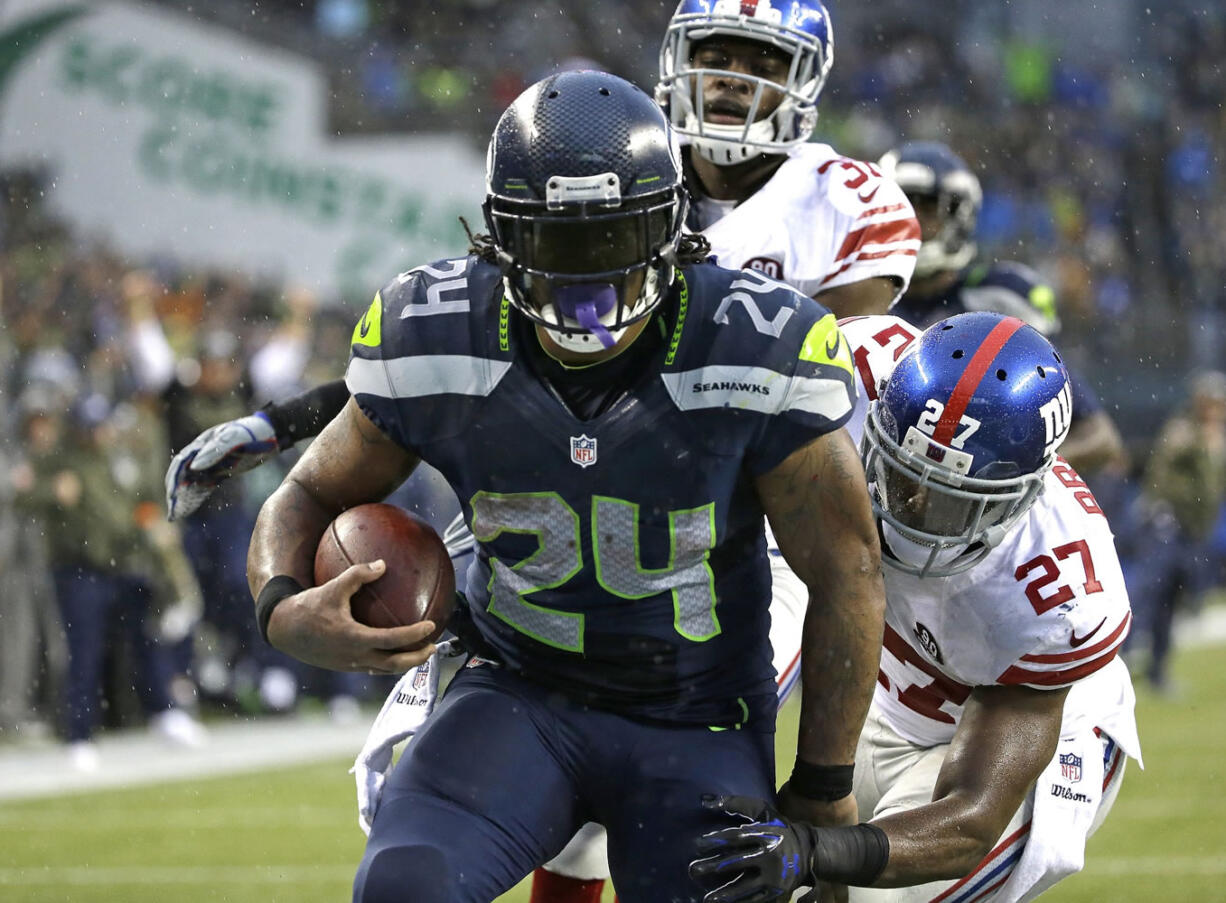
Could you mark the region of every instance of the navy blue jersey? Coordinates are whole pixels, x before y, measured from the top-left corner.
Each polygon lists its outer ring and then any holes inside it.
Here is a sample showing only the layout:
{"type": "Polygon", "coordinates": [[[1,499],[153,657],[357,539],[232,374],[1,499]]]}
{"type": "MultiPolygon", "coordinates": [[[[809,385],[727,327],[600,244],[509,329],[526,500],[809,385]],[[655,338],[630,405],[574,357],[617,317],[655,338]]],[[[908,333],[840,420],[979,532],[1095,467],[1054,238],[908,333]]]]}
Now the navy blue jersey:
{"type": "Polygon", "coordinates": [[[590,419],[580,421],[529,365],[528,344],[536,335],[516,328],[496,267],[471,257],[444,261],[404,273],[383,289],[357,327],[346,383],[362,409],[387,435],[439,470],[455,490],[478,545],[467,588],[473,624],[506,666],[595,706],[639,717],[723,726],[774,715],[774,684],[768,640],[770,586],[761,510],[752,483],[799,447],[843,425],[852,410],[854,390],[850,352],[831,314],[807,297],[757,274],[704,264],[686,268],[648,329],[662,329],[663,339],[621,396],[590,419]]]}
{"type": "MultiPolygon", "coordinates": [[[[937,294],[921,297],[911,291],[900,297],[890,308],[889,312],[922,329],[950,316],[972,311],[989,311],[1017,317],[1050,339],[1060,328],[1053,290],[1035,270],[1017,262],[999,261],[988,265],[973,266],[961,272],[957,280],[946,290],[937,294]]],[[[1102,404],[1091,387],[1080,374],[1069,368],[1073,401],[1071,418],[1075,421],[1102,410],[1102,404]]]]}

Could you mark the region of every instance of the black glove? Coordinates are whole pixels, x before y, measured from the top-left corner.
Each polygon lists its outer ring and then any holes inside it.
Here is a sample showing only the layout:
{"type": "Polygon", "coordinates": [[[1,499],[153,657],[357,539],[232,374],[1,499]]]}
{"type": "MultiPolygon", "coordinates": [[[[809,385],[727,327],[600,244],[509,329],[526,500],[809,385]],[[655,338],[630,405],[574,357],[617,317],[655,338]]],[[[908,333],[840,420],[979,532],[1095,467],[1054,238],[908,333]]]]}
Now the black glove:
{"type": "Polygon", "coordinates": [[[706,833],[698,840],[698,857],[688,866],[691,877],[709,890],[704,897],[705,903],[765,903],[776,900],[789,900],[797,888],[814,885],[812,857],[816,846],[815,829],[809,825],[793,823],[780,815],[764,800],[743,796],[704,797],[704,808],[720,810],[745,820],[745,824],[706,833]]]}

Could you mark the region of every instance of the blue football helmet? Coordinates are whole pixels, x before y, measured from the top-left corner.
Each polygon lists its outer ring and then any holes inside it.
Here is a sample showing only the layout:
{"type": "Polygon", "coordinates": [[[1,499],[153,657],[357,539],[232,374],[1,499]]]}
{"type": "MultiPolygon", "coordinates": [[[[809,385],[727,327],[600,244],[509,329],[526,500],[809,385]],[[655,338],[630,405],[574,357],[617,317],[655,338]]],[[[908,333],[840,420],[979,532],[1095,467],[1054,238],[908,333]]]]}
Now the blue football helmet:
{"type": "Polygon", "coordinates": [[[961,269],[970,263],[976,252],[974,235],[983,198],[979,180],[966,163],[947,146],[938,142],[917,141],[905,143],[882,156],[879,163],[884,175],[894,179],[912,202],[924,226],[924,205],[931,205],[937,221],[937,233],[931,236],[926,229],[917,258],[914,277],[922,278],[941,272],[961,269]]]}
{"type": "Polygon", "coordinates": [[[689,138],[693,147],[705,158],[719,165],[733,165],[761,153],[781,153],[808,140],[817,121],[816,104],[833,62],[833,34],[828,12],[820,0],[682,0],[670,21],[660,53],[656,100],[668,111],[675,130],[689,138]],[[697,44],[716,36],[763,42],[781,51],[792,60],[786,80],[782,84],[750,74],[719,69],[695,68],[691,61],[697,44]],[[707,80],[728,78],[749,84],[754,89],[743,125],[708,122],[703,108],[704,84],[707,80]],[[765,97],[778,90],[785,95],[771,114],[757,118],[765,97]]]}
{"type": "Polygon", "coordinates": [[[511,304],[523,315],[546,328],[553,339],[567,349],[590,353],[612,347],[627,327],[651,314],[672,284],[687,203],[677,145],[666,118],[649,96],[625,80],[601,71],[571,71],[552,75],[524,91],[500,118],[488,148],[485,214],[511,304]]]}
{"type": "Polygon", "coordinates": [[[1057,448],[1067,435],[1072,406],[1070,379],[1058,353],[1041,334],[1017,318],[986,312],[958,314],[932,325],[907,349],[869,410],[861,449],[872,490],[873,509],[883,528],[889,566],[920,576],[945,576],[970,569],[995,548],[1042,491],[1044,476],[1054,462],[1057,448]]]}

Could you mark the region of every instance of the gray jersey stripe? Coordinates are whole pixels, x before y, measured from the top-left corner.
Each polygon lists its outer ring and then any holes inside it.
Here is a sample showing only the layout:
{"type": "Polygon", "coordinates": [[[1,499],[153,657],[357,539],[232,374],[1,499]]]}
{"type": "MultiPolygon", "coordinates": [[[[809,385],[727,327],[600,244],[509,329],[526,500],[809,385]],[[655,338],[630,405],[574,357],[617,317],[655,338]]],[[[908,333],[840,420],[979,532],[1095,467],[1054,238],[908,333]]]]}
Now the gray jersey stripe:
{"type": "Polygon", "coordinates": [[[511,366],[511,362],[461,355],[424,355],[385,360],[351,359],[346,376],[346,383],[352,395],[365,394],[391,399],[421,397],[438,394],[457,394],[473,396],[486,396],[492,393],[511,366]]]}
{"type": "Polygon", "coordinates": [[[730,407],[774,415],[787,410],[798,410],[816,414],[831,420],[839,419],[851,411],[853,402],[846,384],[841,380],[812,377],[788,377],[767,368],[736,366],[711,366],[683,372],[662,374],[661,378],[678,408],[684,410],[730,407]]]}

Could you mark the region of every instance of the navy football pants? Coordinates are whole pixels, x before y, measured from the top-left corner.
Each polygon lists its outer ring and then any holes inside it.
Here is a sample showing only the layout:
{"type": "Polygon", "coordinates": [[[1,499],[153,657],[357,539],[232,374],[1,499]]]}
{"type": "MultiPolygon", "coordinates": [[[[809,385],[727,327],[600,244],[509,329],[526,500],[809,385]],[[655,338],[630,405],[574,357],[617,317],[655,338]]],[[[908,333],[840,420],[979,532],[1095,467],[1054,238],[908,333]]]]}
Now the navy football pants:
{"type": "Polygon", "coordinates": [[[461,670],[435,712],[389,777],[355,881],[353,900],[365,903],[489,903],[559,852],[584,822],[595,821],[607,827],[612,880],[622,903],[660,903],[701,900],[702,892],[686,873],[700,833],[727,825],[727,817],[701,808],[704,793],[744,794],[770,799],[774,796],[773,734],[762,732],[650,725],[588,708],[490,665],[461,670]]]}

